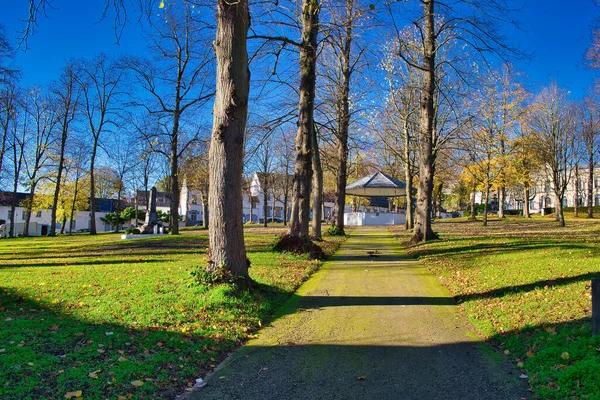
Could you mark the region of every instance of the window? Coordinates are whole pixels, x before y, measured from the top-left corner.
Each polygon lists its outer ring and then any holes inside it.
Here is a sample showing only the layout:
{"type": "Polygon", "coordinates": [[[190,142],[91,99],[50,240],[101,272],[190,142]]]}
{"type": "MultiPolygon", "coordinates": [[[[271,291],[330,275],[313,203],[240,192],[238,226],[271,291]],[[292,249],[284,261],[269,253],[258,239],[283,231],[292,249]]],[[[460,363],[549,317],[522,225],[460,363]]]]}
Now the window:
{"type": "Polygon", "coordinates": [[[579,196],[577,200],[577,202],[578,206],[582,206],[584,205],[583,202],[583,197],[581,196],[579,196]]]}
{"type": "Polygon", "coordinates": [[[99,211],[104,212],[112,212],[113,210],[112,204],[112,200],[108,199],[100,199],[99,204],[99,211]]]}
{"type": "Polygon", "coordinates": [[[594,205],[596,206],[600,206],[600,195],[596,195],[594,201],[594,205]]]}
{"type": "Polygon", "coordinates": [[[545,192],[550,192],[551,190],[551,185],[549,181],[546,181],[545,186],[545,192]]]}
{"type": "Polygon", "coordinates": [[[24,221],[26,220],[28,215],[29,215],[29,212],[28,212],[24,210],[22,214],[22,220],[24,221]]]}
{"type": "Polygon", "coordinates": [[[36,216],[37,218],[41,218],[42,216],[42,211],[40,210],[41,211],[37,211],[36,216]]]}
{"type": "Polygon", "coordinates": [[[594,181],[594,188],[596,188],[600,187],[600,178],[595,178],[594,181]]]}
{"type": "Polygon", "coordinates": [[[545,208],[549,208],[552,207],[552,201],[550,197],[546,197],[544,201],[544,206],[545,208]]]}
{"type": "Polygon", "coordinates": [[[191,204],[195,205],[199,203],[198,202],[197,196],[192,196],[191,200],[191,204]]]}
{"type": "Polygon", "coordinates": [[[190,213],[190,220],[196,222],[194,221],[198,221],[199,214],[197,210],[191,210],[190,213]]]}

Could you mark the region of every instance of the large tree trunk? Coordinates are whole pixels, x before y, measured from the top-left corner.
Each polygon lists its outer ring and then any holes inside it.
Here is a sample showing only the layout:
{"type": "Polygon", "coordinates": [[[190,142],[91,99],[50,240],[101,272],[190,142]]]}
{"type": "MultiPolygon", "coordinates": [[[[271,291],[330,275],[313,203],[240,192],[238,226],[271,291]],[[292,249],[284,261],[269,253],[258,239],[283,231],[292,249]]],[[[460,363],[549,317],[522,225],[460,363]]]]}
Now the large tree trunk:
{"type": "Polygon", "coordinates": [[[263,188],[263,226],[266,227],[268,226],[267,216],[268,206],[268,193],[266,188],[263,188]]]}
{"type": "Polygon", "coordinates": [[[410,230],[414,228],[414,226],[412,196],[413,185],[412,184],[412,177],[410,165],[410,137],[408,125],[408,121],[406,119],[404,122],[404,155],[405,159],[404,162],[406,190],[406,210],[405,229],[410,230]]]}
{"type": "Polygon", "coordinates": [[[476,221],[476,206],[475,202],[476,192],[475,189],[471,194],[471,215],[469,219],[472,221],[476,221]]]}
{"type": "Polygon", "coordinates": [[[488,183],[486,186],[485,198],[484,205],[483,222],[483,226],[487,226],[488,222],[488,207],[490,190],[490,186],[488,183]]]}
{"type": "Polygon", "coordinates": [[[530,190],[529,185],[525,185],[524,188],[524,192],[523,211],[523,217],[528,218],[530,218],[529,202],[530,190]]]}
{"type": "Polygon", "coordinates": [[[580,190],[579,183],[580,183],[578,162],[576,162],[575,165],[575,189],[574,210],[574,217],[578,217],[579,198],[580,190]]]}
{"type": "Polygon", "coordinates": [[[313,128],[312,145],[312,166],[314,171],[313,182],[313,216],[311,236],[315,239],[320,240],[322,237],[322,231],[323,203],[323,172],[321,164],[316,131],[313,128]]]}
{"type": "Polygon", "coordinates": [[[424,17],[425,21],[424,28],[423,65],[424,69],[423,74],[420,113],[420,148],[419,183],[416,218],[413,238],[414,242],[425,241],[436,238],[431,226],[431,215],[433,184],[433,179],[435,171],[435,159],[433,151],[433,125],[435,114],[434,104],[435,80],[435,64],[436,44],[434,26],[434,0],[426,0],[424,4],[424,17]]]}
{"type": "Polygon", "coordinates": [[[244,143],[244,136],[246,125],[250,76],[246,44],[250,20],[247,0],[232,2],[225,0],[218,0],[216,39],[214,43],[217,64],[216,81],[216,93],[213,111],[214,120],[209,155],[209,257],[213,267],[224,266],[235,276],[248,278],[248,267],[243,232],[243,209],[242,182],[244,143]]]}
{"type": "Polygon", "coordinates": [[[349,134],[349,122],[350,118],[349,107],[349,98],[351,75],[351,61],[352,27],[353,23],[352,18],[353,12],[354,0],[347,0],[344,43],[341,55],[342,84],[340,88],[340,104],[338,108],[339,116],[338,115],[339,126],[338,124],[337,141],[338,165],[336,177],[336,198],[334,206],[334,222],[340,235],[344,235],[345,190],[347,183],[348,138],[349,134]]]}
{"type": "Polygon", "coordinates": [[[208,193],[208,188],[206,188],[204,192],[201,192],[202,211],[203,215],[203,227],[208,230],[209,224],[209,219],[208,221],[209,215],[209,208],[207,199],[205,193],[208,193]]]}
{"type": "Polygon", "coordinates": [[[179,208],[180,194],[178,176],[178,143],[179,121],[179,114],[177,111],[174,115],[174,120],[171,143],[170,144],[170,160],[171,166],[170,183],[171,187],[170,216],[170,233],[173,235],[179,234],[179,208]]]}
{"type": "Polygon", "coordinates": [[[97,233],[96,227],[95,200],[95,178],[94,174],[96,153],[97,151],[98,140],[96,137],[94,140],[90,162],[90,219],[91,217],[90,226],[90,235],[96,235],[97,233]]]}
{"type": "Polygon", "coordinates": [[[288,191],[287,188],[284,194],[283,214],[283,225],[286,226],[288,221],[287,219],[288,209],[288,202],[289,198],[288,191]]]}
{"type": "Polygon", "coordinates": [[[594,157],[593,152],[589,152],[588,166],[588,173],[587,196],[587,206],[588,210],[587,215],[588,218],[593,218],[593,192],[594,170],[594,157]]]}
{"type": "Polygon", "coordinates": [[[498,217],[500,218],[504,218],[504,211],[503,206],[504,208],[505,194],[505,188],[501,186],[498,190],[498,217]]]}
{"type": "Polygon", "coordinates": [[[302,0],[302,44],[300,48],[300,93],[299,106],[298,129],[295,141],[296,155],[292,191],[293,195],[292,212],[289,229],[287,233],[291,236],[308,239],[309,233],[310,209],[310,200],[312,180],[312,137],[314,129],[314,104],[316,80],[316,65],[319,5],[318,0],[302,0]]]}
{"type": "Polygon", "coordinates": [[[555,192],[555,195],[557,199],[556,210],[556,215],[555,219],[559,222],[559,226],[564,227],[565,225],[564,215],[562,202],[563,200],[564,194],[559,193],[555,192]]]}
{"type": "Polygon", "coordinates": [[[64,157],[66,144],[68,133],[68,123],[64,123],[63,126],[61,137],[58,167],[57,171],[56,184],[53,197],[53,203],[51,211],[51,217],[50,228],[47,236],[55,236],[56,232],[56,225],[57,211],[60,192],[61,186],[62,175],[64,167],[64,157]]]}
{"type": "Polygon", "coordinates": [[[29,225],[31,220],[31,216],[33,208],[34,195],[35,191],[35,185],[33,185],[31,189],[30,194],[25,210],[27,213],[26,218],[24,223],[25,223],[23,231],[23,237],[29,237],[29,225]]]}

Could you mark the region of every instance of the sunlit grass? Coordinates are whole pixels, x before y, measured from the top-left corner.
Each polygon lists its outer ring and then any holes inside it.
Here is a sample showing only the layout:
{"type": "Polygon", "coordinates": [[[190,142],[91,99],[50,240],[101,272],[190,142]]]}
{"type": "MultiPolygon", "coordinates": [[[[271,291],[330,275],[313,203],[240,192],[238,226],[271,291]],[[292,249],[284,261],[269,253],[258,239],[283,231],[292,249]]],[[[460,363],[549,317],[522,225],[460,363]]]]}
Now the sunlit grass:
{"type": "Polygon", "coordinates": [[[499,346],[529,375],[531,384],[536,394],[543,398],[600,398],[600,339],[591,337],[591,313],[590,280],[595,277],[600,278],[600,221],[580,219],[568,219],[566,228],[561,228],[550,218],[537,217],[533,219],[509,218],[503,220],[491,219],[489,227],[483,227],[481,222],[468,222],[464,220],[445,220],[434,225],[435,230],[440,233],[441,240],[410,248],[454,295],[480,335],[499,346]]]}
{"type": "MultiPolygon", "coordinates": [[[[122,241],[119,235],[75,235],[71,237],[0,240],[0,398],[63,398],[67,392],[82,390],[84,398],[114,398],[131,395],[155,398],[169,398],[181,392],[220,361],[226,353],[252,335],[285,299],[319,266],[319,262],[271,252],[270,245],[281,228],[249,230],[245,238],[251,265],[250,273],[257,286],[254,291],[233,295],[231,287],[224,285],[212,288],[194,285],[189,273],[196,265],[204,265],[207,240],[205,231],[187,231],[181,236],[122,241]],[[131,385],[141,380],[142,386],[131,385]]],[[[341,239],[331,238],[323,244],[330,255],[341,239]]]]}

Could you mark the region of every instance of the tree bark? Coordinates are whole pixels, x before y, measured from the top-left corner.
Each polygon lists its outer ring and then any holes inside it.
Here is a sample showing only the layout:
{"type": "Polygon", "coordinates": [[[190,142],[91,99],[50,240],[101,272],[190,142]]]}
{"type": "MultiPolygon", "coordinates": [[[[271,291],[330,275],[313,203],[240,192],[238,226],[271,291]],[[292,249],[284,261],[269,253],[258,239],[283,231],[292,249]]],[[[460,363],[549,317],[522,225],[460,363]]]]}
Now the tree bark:
{"type": "Polygon", "coordinates": [[[320,159],[317,134],[315,129],[313,129],[312,142],[312,165],[314,173],[313,178],[313,216],[311,237],[318,240],[322,239],[322,228],[323,206],[323,172],[320,159]]]}
{"type": "Polygon", "coordinates": [[[244,143],[244,136],[246,125],[250,77],[246,44],[250,20],[247,0],[232,2],[225,0],[218,0],[216,39],[214,43],[217,64],[215,101],[213,111],[214,120],[209,155],[209,255],[212,266],[224,266],[235,276],[248,278],[248,265],[244,243],[243,228],[243,209],[242,182],[244,143]]]}
{"type": "Polygon", "coordinates": [[[292,188],[293,197],[291,218],[288,230],[288,235],[301,238],[308,239],[309,233],[311,188],[312,182],[312,137],[314,129],[314,104],[316,80],[316,68],[317,46],[319,6],[318,0],[302,0],[302,43],[300,47],[300,93],[299,106],[298,129],[295,141],[296,153],[296,158],[292,188]]]}
{"type": "Polygon", "coordinates": [[[587,197],[588,197],[587,205],[588,210],[587,215],[588,218],[593,218],[593,192],[594,170],[594,156],[593,151],[588,154],[588,163],[589,167],[588,172],[587,197]]]}
{"type": "MultiPolygon", "coordinates": [[[[263,188],[263,226],[266,227],[268,226],[267,216],[268,206],[268,195],[267,188],[263,188]]],[[[266,181],[266,176],[265,179],[266,181]]]]}
{"type": "Polygon", "coordinates": [[[336,179],[336,197],[334,207],[334,223],[340,235],[344,235],[345,190],[347,183],[348,138],[349,136],[349,122],[350,118],[349,107],[349,95],[352,70],[350,65],[351,61],[352,35],[353,20],[352,20],[354,0],[347,0],[346,8],[345,35],[343,39],[343,48],[341,54],[341,60],[342,84],[340,88],[340,100],[338,122],[337,142],[338,164],[336,179]]]}
{"type": "Polygon", "coordinates": [[[474,190],[471,194],[471,213],[470,220],[472,221],[476,221],[476,206],[475,201],[476,193],[474,190]]]}
{"type": "Polygon", "coordinates": [[[96,227],[95,208],[95,178],[94,174],[95,164],[95,160],[97,151],[98,141],[97,136],[95,136],[90,161],[90,219],[91,217],[90,226],[90,235],[96,235],[97,233],[96,227]]]}
{"type": "MultiPolygon", "coordinates": [[[[170,156],[171,166],[170,183],[171,187],[170,202],[170,233],[173,235],[179,234],[179,208],[180,194],[178,176],[178,154],[177,149],[178,143],[177,139],[172,139],[171,144],[171,152],[170,156]]],[[[175,122],[173,130],[178,130],[178,119],[176,124],[175,122]]]]}
{"type": "Polygon", "coordinates": [[[487,183],[486,188],[484,204],[483,222],[483,226],[487,226],[488,222],[488,208],[490,189],[490,185],[488,184],[487,183]]]}
{"type": "Polygon", "coordinates": [[[412,196],[413,185],[412,184],[412,176],[410,162],[410,136],[408,124],[408,120],[405,119],[404,124],[404,155],[405,160],[404,161],[405,176],[406,190],[406,208],[405,229],[410,230],[414,228],[414,226],[412,196]]]}
{"type": "Polygon", "coordinates": [[[556,219],[558,223],[559,221],[559,226],[564,227],[565,227],[565,224],[564,215],[562,203],[564,195],[559,193],[555,192],[555,195],[557,199],[556,212],[556,219]]]}
{"type": "Polygon", "coordinates": [[[579,183],[580,183],[578,162],[576,162],[575,165],[575,189],[574,210],[574,217],[578,217],[579,198],[580,190],[579,183]]]}
{"type": "Polygon", "coordinates": [[[529,202],[530,190],[529,185],[525,185],[524,188],[524,193],[523,212],[523,217],[528,218],[530,218],[529,202]]]}
{"type": "Polygon", "coordinates": [[[423,65],[424,69],[423,74],[420,113],[420,145],[419,184],[415,225],[413,239],[417,242],[436,238],[431,226],[431,215],[433,184],[433,179],[435,171],[435,159],[433,151],[433,126],[435,113],[434,104],[434,94],[436,85],[435,78],[435,68],[436,43],[434,27],[434,0],[428,0],[423,2],[424,8],[424,28],[423,65]]]}
{"type": "Polygon", "coordinates": [[[66,129],[63,124],[63,127],[61,137],[59,157],[58,167],[57,171],[56,184],[53,197],[53,205],[51,211],[51,221],[48,236],[55,236],[56,227],[57,209],[60,192],[61,185],[62,175],[64,168],[64,157],[67,138],[68,132],[68,125],[66,129]]]}
{"type": "Polygon", "coordinates": [[[29,224],[31,220],[31,216],[33,208],[33,205],[35,190],[36,185],[33,185],[30,191],[29,195],[30,195],[26,206],[25,209],[27,213],[25,221],[25,223],[23,231],[23,237],[29,237],[29,224]]]}

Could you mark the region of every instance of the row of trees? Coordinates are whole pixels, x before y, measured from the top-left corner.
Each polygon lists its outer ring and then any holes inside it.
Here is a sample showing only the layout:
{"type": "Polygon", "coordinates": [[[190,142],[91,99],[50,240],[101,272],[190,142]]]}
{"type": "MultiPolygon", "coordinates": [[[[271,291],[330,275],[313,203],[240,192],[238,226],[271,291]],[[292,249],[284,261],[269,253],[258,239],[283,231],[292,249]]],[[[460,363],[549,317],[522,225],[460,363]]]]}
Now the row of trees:
{"type": "MultiPolygon", "coordinates": [[[[485,171],[484,185],[486,193],[496,184],[504,196],[508,173],[503,160],[516,151],[524,93],[508,68],[496,72],[489,66],[523,53],[508,45],[501,34],[503,26],[514,23],[508,2],[500,1],[419,0],[387,3],[362,3],[356,0],[336,0],[325,3],[315,0],[264,2],[253,5],[252,26],[248,1],[217,0],[216,20],[197,8],[213,6],[190,0],[162,2],[147,0],[130,5],[122,1],[110,1],[118,12],[133,7],[146,16],[157,34],[149,40],[157,57],[148,60],[133,58],[115,61],[102,57],[83,68],[74,68],[75,81],[91,145],[90,176],[93,183],[95,151],[111,127],[127,125],[117,122],[121,105],[128,105],[126,119],[143,143],[142,162],[160,153],[169,163],[172,226],[176,226],[182,158],[185,172],[205,176],[195,183],[208,197],[210,253],[209,269],[223,267],[240,277],[248,277],[242,225],[242,178],[248,154],[296,121],[291,188],[292,210],[286,239],[305,242],[321,236],[320,205],[327,177],[326,164],[335,178],[335,223],[342,234],[346,184],[350,170],[360,171],[360,154],[349,150],[369,142],[384,152],[394,173],[403,173],[409,186],[418,178],[415,220],[407,218],[407,228],[414,228],[414,242],[435,238],[431,223],[432,210],[443,189],[447,167],[460,160],[467,169],[485,171]],[[213,101],[211,142],[201,136],[207,104],[213,101]],[[383,146],[359,135],[369,130],[377,132],[383,146]],[[252,82],[257,89],[251,91],[250,70],[259,75],[252,82]],[[309,233],[309,216],[312,202],[314,222],[309,233]],[[136,96],[128,95],[127,85],[136,87],[136,96]],[[157,20],[152,19],[157,9],[163,10],[157,20]],[[382,48],[372,45],[383,37],[382,48]]],[[[541,147],[544,113],[530,112],[529,130],[536,133],[536,147],[541,147]]],[[[43,0],[31,1],[35,5],[45,4],[43,0]]],[[[62,180],[56,179],[57,192],[62,180]]],[[[263,151],[266,166],[269,156],[263,151]]],[[[91,182],[91,198],[95,190],[91,182]]]]}

